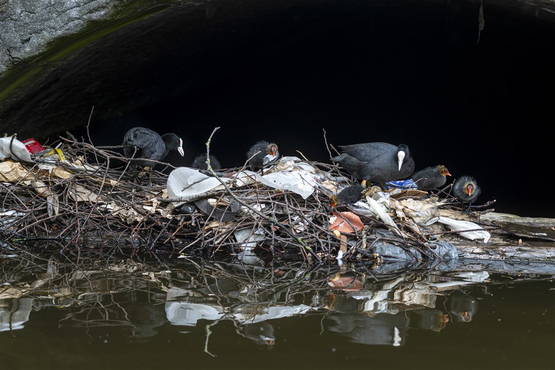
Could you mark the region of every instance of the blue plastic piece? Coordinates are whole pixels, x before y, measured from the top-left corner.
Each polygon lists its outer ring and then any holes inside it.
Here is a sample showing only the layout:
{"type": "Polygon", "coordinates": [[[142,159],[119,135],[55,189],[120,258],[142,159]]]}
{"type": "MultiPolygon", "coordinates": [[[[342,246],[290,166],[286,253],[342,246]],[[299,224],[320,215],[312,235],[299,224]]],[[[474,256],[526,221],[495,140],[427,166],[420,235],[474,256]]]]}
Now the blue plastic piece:
{"type": "Polygon", "coordinates": [[[410,189],[417,189],[417,184],[411,179],[407,179],[405,180],[391,181],[386,183],[387,188],[391,188],[410,189]]]}

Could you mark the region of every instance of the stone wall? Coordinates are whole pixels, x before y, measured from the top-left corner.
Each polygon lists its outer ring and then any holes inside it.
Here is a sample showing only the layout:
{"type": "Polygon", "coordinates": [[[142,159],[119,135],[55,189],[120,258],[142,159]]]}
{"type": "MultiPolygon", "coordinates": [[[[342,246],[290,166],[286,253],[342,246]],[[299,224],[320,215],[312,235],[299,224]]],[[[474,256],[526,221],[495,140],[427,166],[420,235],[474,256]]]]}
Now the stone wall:
{"type": "Polygon", "coordinates": [[[76,32],[83,28],[88,21],[104,18],[108,15],[113,6],[124,0],[0,0],[0,73],[4,72],[11,64],[34,55],[42,51],[50,41],[58,37],[76,32]]]}

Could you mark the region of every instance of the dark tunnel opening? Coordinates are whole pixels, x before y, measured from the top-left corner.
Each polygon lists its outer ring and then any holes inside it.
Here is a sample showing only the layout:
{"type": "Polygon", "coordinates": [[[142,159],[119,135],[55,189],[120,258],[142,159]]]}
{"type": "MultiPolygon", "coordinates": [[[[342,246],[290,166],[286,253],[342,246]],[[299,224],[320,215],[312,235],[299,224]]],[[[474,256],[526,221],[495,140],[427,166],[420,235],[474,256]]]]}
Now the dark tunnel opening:
{"type": "Polygon", "coordinates": [[[215,21],[231,4],[187,15],[196,20],[191,26],[160,27],[159,34],[147,33],[141,50],[135,54],[127,48],[120,54],[104,55],[110,75],[90,83],[77,96],[96,108],[91,127],[95,144],[118,144],[127,129],[138,124],[162,132],[173,131],[185,138],[190,146],[187,158],[174,164],[188,165],[194,154],[204,150],[204,143],[215,126],[222,126],[214,140],[212,150],[226,167],[242,165],[247,148],[260,138],[279,142],[282,153],[295,155],[298,149],[310,159],[327,161],[328,154],[324,145],[322,129],[326,129],[328,141],[335,145],[373,141],[409,144],[418,169],[435,164],[445,164],[455,176],[474,175],[483,186],[482,201],[497,199],[496,210],[534,216],[551,216],[555,197],[547,187],[547,174],[553,171],[550,130],[552,110],[555,59],[551,52],[555,40],[555,30],[551,23],[509,7],[484,4],[485,27],[480,36],[479,2],[384,2],[346,1],[292,2],[271,11],[250,14],[248,9],[234,10],[247,16],[215,21]],[[107,92],[115,100],[100,102],[86,94],[107,92]]]}

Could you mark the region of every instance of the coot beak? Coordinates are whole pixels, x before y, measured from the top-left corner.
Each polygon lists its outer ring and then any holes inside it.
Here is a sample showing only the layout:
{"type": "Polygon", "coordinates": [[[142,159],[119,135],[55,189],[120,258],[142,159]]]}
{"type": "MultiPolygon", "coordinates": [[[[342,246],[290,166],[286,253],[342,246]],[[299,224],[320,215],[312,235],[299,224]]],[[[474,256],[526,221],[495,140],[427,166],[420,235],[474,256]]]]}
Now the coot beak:
{"type": "Polygon", "coordinates": [[[183,143],[182,139],[180,137],[179,141],[179,145],[177,149],[179,154],[183,157],[184,156],[183,143]]]}
{"type": "Polygon", "coordinates": [[[399,151],[397,155],[398,157],[398,169],[400,172],[403,162],[403,161],[405,157],[405,152],[403,151],[399,151]]]}
{"type": "Polygon", "coordinates": [[[447,170],[445,170],[445,174],[443,175],[448,176],[452,176],[452,174],[447,170]]]}

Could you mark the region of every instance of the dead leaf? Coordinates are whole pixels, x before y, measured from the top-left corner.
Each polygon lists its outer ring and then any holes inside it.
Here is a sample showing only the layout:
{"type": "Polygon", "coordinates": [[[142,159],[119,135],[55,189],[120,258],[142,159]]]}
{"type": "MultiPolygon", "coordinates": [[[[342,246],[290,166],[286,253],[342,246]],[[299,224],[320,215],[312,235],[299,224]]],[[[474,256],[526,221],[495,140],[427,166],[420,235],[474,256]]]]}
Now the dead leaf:
{"type": "Polygon", "coordinates": [[[331,224],[329,228],[332,231],[338,231],[342,233],[352,234],[356,231],[360,231],[364,228],[364,224],[358,215],[351,212],[333,212],[333,216],[330,220],[331,224]]]}
{"type": "Polygon", "coordinates": [[[14,183],[20,181],[28,180],[32,180],[36,177],[32,173],[25,168],[21,163],[7,160],[0,162],[0,182],[5,182],[14,183]]]}
{"type": "Polygon", "coordinates": [[[84,202],[97,203],[103,199],[95,193],[83,186],[78,184],[71,184],[68,190],[68,194],[73,201],[80,202],[84,202]]]}
{"type": "Polygon", "coordinates": [[[56,167],[51,171],[51,175],[63,179],[68,179],[72,177],[74,175],[71,172],[61,167],[56,167]]]}
{"type": "Polygon", "coordinates": [[[398,192],[390,193],[390,197],[396,199],[401,200],[399,199],[414,198],[420,198],[424,197],[428,195],[429,194],[425,191],[414,189],[405,189],[398,192]]]}
{"type": "Polygon", "coordinates": [[[338,272],[333,278],[328,281],[328,285],[336,289],[340,289],[347,292],[351,291],[360,291],[363,287],[362,281],[355,277],[345,276],[341,276],[338,272]]]}

